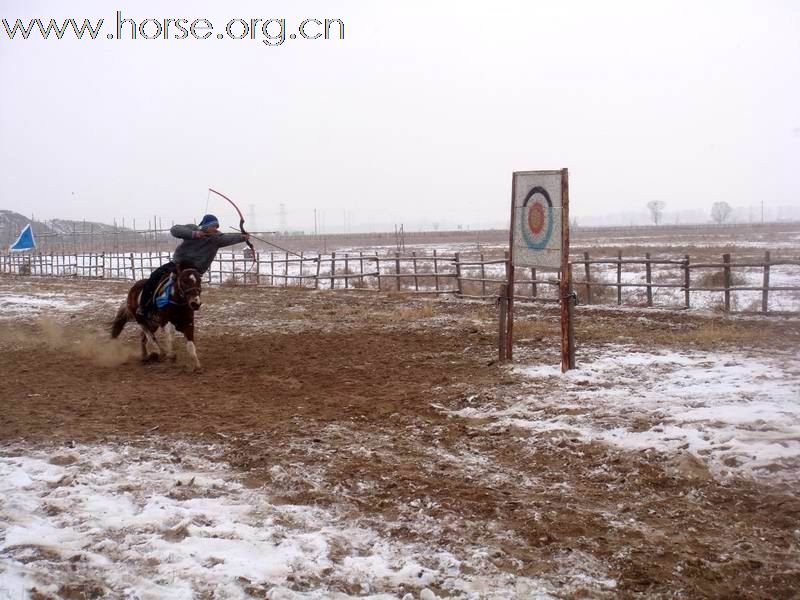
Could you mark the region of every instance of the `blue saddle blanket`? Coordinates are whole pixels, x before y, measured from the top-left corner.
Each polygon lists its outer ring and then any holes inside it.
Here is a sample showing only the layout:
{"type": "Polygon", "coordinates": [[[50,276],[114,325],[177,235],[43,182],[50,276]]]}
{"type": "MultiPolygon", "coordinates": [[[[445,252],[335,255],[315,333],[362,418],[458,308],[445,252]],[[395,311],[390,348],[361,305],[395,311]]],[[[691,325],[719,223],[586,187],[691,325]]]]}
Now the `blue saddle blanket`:
{"type": "Polygon", "coordinates": [[[162,289],[160,294],[158,294],[155,300],[156,307],[159,309],[163,309],[169,304],[171,291],[173,286],[173,281],[171,277],[164,285],[162,289]]]}

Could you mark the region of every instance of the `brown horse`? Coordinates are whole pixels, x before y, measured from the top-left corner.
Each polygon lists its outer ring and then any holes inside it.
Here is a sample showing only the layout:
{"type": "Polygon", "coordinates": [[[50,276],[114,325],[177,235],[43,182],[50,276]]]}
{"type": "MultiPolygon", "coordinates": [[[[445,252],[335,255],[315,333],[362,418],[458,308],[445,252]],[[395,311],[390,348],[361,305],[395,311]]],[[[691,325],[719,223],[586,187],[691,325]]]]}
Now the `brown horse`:
{"type": "MultiPolygon", "coordinates": [[[[176,329],[184,335],[187,341],[187,350],[194,363],[194,371],[200,371],[200,366],[194,342],[194,312],[201,308],[201,275],[198,270],[186,268],[178,271],[169,295],[169,302],[164,308],[158,308],[153,301],[152,311],[145,323],[139,323],[142,330],[141,341],[142,361],[157,361],[164,357],[175,361],[174,344],[174,333],[176,329]],[[163,351],[155,336],[158,328],[164,328],[167,335],[166,352],[163,351]],[[148,341],[155,345],[159,352],[148,353],[147,345],[148,341]]],[[[111,338],[117,338],[127,323],[135,320],[135,314],[140,301],[141,291],[147,280],[138,280],[128,292],[126,301],[119,309],[111,327],[111,338]]]]}

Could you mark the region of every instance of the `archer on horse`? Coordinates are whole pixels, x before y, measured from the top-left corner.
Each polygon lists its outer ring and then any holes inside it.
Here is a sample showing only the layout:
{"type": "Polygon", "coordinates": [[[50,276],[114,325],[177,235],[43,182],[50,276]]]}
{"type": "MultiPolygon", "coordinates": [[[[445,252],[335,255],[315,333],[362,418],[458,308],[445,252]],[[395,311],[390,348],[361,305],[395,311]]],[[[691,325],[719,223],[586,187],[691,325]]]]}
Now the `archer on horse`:
{"type": "Polygon", "coordinates": [[[142,291],[140,304],[135,314],[136,321],[141,324],[145,321],[152,306],[156,289],[168,273],[176,273],[178,265],[195,269],[202,275],[207,271],[214,259],[219,248],[250,241],[250,233],[230,233],[224,234],[219,231],[219,221],[214,215],[208,214],[203,217],[199,225],[174,225],[169,232],[175,237],[184,240],[176,249],[171,261],[159,267],[152,272],[142,291]]]}
{"type": "Polygon", "coordinates": [[[200,368],[194,343],[194,312],[200,308],[201,277],[211,265],[219,248],[249,241],[250,236],[247,232],[226,234],[219,233],[219,223],[215,215],[205,215],[199,225],[176,225],[171,228],[171,235],[184,240],[177,248],[171,261],[154,270],[149,279],[136,282],[129,292],[125,303],[119,310],[113,322],[111,332],[112,338],[118,337],[127,322],[135,319],[142,329],[142,360],[159,359],[162,353],[160,345],[153,334],[162,326],[167,332],[168,339],[167,357],[175,359],[172,348],[175,329],[183,333],[187,341],[187,348],[196,369],[200,368]],[[148,354],[147,349],[148,340],[159,349],[159,354],[148,354]]]}

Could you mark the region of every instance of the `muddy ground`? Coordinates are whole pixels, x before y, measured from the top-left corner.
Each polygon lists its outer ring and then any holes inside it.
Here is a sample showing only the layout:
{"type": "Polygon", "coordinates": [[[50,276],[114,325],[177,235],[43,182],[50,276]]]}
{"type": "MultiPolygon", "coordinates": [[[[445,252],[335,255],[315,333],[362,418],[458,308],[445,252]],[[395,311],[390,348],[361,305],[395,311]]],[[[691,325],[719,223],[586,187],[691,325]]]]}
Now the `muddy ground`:
{"type": "MultiPolygon", "coordinates": [[[[0,288],[24,294],[31,285],[64,298],[73,308],[46,316],[0,318],[0,443],[7,454],[17,446],[112,442],[169,444],[168,439],[208,440],[224,447],[223,456],[250,487],[267,489],[277,502],[334,506],[398,539],[439,544],[458,556],[485,550],[495,570],[545,579],[561,589],[564,597],[796,598],[800,587],[800,501],[792,480],[714,479],[701,464],[675,468],[675,458],[651,452],[631,452],[555,432],[537,437],[524,430],[491,430],[478,420],[451,416],[447,411],[529,393],[526,382],[507,367],[495,363],[496,324],[493,306],[449,299],[419,300],[389,295],[222,287],[204,293],[205,304],[198,316],[198,351],[204,372],[193,376],[180,338],[177,363],[140,364],[135,330],[129,326],[118,346],[107,341],[107,324],[128,285],[108,282],[0,279],[0,288]],[[567,571],[572,558],[616,581],[615,587],[573,580],[567,571]],[[276,464],[295,477],[273,482],[276,464]]],[[[710,314],[578,308],[579,362],[620,337],[647,346],[727,347],[767,354],[773,346],[800,347],[798,320],[724,318],[710,314]]],[[[558,362],[558,324],[554,308],[519,305],[516,361],[533,364],[558,362]]],[[[299,590],[316,582],[296,582],[299,590]]]]}

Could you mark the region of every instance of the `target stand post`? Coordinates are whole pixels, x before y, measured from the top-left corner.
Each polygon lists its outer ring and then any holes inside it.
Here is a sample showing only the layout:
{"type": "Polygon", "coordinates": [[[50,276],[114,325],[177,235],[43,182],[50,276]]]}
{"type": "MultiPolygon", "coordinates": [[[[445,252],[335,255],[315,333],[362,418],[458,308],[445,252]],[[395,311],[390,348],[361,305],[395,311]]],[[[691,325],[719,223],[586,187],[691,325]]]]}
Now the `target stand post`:
{"type": "Polygon", "coordinates": [[[507,329],[508,307],[508,284],[502,284],[500,290],[500,294],[497,301],[499,312],[499,326],[498,359],[501,363],[507,361],[507,329]]]}
{"type": "Polygon", "coordinates": [[[561,368],[562,372],[575,368],[575,353],[573,319],[574,307],[577,297],[572,288],[572,270],[569,261],[569,198],[568,169],[563,169],[561,173],[561,192],[562,196],[561,229],[562,236],[561,251],[561,261],[560,270],[561,276],[559,284],[561,335],[561,368]]]}
{"type": "Polygon", "coordinates": [[[572,291],[569,257],[569,214],[568,169],[562,170],[513,172],[512,181],[512,202],[510,236],[510,253],[507,263],[507,310],[505,344],[505,358],[510,361],[513,356],[513,328],[515,277],[515,266],[560,270],[559,292],[561,331],[561,362],[562,372],[575,367],[575,350],[573,324],[574,295],[572,291]]]}

